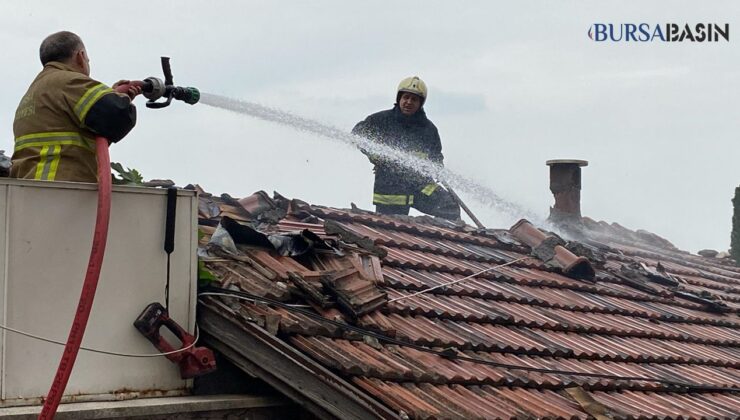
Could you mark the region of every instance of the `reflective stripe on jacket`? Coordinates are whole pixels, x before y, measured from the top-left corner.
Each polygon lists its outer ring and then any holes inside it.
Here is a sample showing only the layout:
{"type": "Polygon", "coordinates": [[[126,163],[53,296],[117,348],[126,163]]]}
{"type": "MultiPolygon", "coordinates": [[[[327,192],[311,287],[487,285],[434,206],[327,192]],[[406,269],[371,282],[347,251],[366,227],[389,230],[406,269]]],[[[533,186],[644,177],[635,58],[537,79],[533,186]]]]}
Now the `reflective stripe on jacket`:
{"type": "Polygon", "coordinates": [[[376,205],[380,204],[383,205],[391,205],[410,206],[414,204],[414,196],[412,195],[385,194],[374,193],[373,198],[373,204],[376,205]]]}
{"type": "MultiPolygon", "coordinates": [[[[84,138],[77,132],[48,132],[46,133],[36,133],[17,137],[15,142],[14,157],[27,154],[28,158],[18,158],[19,166],[24,165],[30,170],[29,175],[33,175],[32,179],[41,180],[56,180],[63,154],[63,150],[70,150],[72,155],[81,156],[79,155],[91,156],[95,163],[94,140],[84,138]]],[[[92,166],[94,172],[97,166],[92,166]]],[[[68,158],[70,153],[65,154],[68,158]]],[[[13,166],[15,169],[16,161],[13,166]]],[[[32,178],[28,176],[24,178],[32,178]]]]}
{"type": "Polygon", "coordinates": [[[128,98],[118,94],[104,84],[100,83],[62,63],[49,62],[32,83],[18,106],[13,124],[15,143],[10,177],[54,181],[97,182],[97,169],[94,139],[96,135],[113,136],[112,141],[119,140],[135,123],[135,109],[128,98]]]}
{"type": "Polygon", "coordinates": [[[438,187],[438,183],[429,183],[420,191],[424,194],[428,196],[431,196],[438,187]]]}

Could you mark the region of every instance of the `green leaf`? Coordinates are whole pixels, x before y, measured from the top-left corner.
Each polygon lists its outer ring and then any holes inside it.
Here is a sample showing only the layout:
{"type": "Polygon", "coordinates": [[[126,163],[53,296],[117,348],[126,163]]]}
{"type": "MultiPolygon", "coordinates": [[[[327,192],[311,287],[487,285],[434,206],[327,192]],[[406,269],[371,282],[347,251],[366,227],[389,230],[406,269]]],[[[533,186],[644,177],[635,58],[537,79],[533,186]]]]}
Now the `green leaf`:
{"type": "Polygon", "coordinates": [[[205,286],[211,283],[219,281],[205,266],[205,262],[200,260],[198,262],[198,282],[199,286],[205,286]]]}
{"type": "Polygon", "coordinates": [[[119,185],[141,185],[144,181],[142,175],[135,169],[128,168],[124,169],[123,165],[117,162],[111,162],[111,168],[119,174],[120,178],[117,178],[115,174],[112,175],[112,180],[114,184],[119,185]]]}

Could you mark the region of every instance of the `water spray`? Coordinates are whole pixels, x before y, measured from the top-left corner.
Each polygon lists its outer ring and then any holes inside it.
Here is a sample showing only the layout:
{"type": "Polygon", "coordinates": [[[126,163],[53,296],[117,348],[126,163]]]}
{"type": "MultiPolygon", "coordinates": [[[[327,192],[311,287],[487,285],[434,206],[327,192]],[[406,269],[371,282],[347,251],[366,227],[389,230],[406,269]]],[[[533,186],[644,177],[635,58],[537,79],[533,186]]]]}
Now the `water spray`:
{"type": "MultiPolygon", "coordinates": [[[[203,104],[291,127],[299,131],[310,133],[362,149],[385,158],[424,175],[437,180],[447,188],[451,186],[468,193],[477,201],[502,213],[519,217],[524,217],[537,224],[545,223],[543,218],[515,203],[504,199],[487,187],[428,160],[413,156],[401,150],[364,137],[352,134],[333,126],[277,109],[251,102],[238,100],[214,94],[203,93],[199,101],[203,104]]],[[[480,223],[477,219],[473,219],[476,224],[480,223]]]]}

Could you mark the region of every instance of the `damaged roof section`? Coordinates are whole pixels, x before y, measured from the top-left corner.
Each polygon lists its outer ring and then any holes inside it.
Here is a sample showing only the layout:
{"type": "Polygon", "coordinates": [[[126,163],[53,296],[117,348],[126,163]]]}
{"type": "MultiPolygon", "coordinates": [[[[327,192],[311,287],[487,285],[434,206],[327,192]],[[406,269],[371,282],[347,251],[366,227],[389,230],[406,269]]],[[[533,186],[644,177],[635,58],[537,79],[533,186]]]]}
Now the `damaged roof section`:
{"type": "Polygon", "coordinates": [[[200,321],[210,344],[240,359],[252,373],[279,384],[295,399],[306,398],[319,406],[310,408],[317,416],[341,418],[683,418],[737,418],[740,414],[740,394],[733,389],[740,381],[740,269],[686,253],[655,240],[630,242],[626,234],[613,241],[605,232],[565,241],[524,221],[508,230],[481,230],[423,218],[383,216],[357,209],[334,209],[259,193],[243,200],[201,194],[200,224],[205,265],[218,279],[216,286],[268,299],[202,296],[200,321]],[[333,388],[332,395],[307,392],[298,370],[333,388]],[[219,228],[229,233],[235,249],[228,250],[217,241],[219,228]],[[259,360],[284,360],[286,365],[257,367],[259,360]],[[254,353],[266,341],[273,344],[269,354],[254,353]],[[221,339],[212,328],[230,326],[221,339]]]}
{"type": "MultiPolygon", "coordinates": [[[[287,210],[271,199],[262,191],[246,199],[236,200],[223,196],[219,199],[205,197],[203,201],[223,207],[224,211],[214,217],[212,212],[200,216],[210,216],[200,228],[211,235],[205,247],[216,259],[203,258],[209,268],[229,285],[251,293],[283,301],[299,298],[324,309],[335,307],[353,320],[384,305],[387,301],[387,294],[374,285],[383,277],[378,257],[369,253],[347,252],[341,250],[336,238],[331,238],[321,229],[308,229],[308,225],[295,221],[286,220],[282,222],[272,218],[277,214],[285,215],[287,210]],[[247,280],[253,272],[256,288],[247,280]],[[215,220],[219,223],[213,228],[215,220]],[[239,270],[241,275],[235,275],[239,270]]],[[[212,207],[209,203],[204,208],[212,207]]]]}
{"type": "Polygon", "coordinates": [[[510,230],[515,236],[532,249],[532,254],[542,261],[546,264],[550,264],[561,269],[563,273],[571,277],[588,280],[593,280],[595,275],[595,271],[588,259],[582,256],[577,256],[564,247],[565,241],[558,237],[552,235],[548,236],[532,225],[529,221],[522,219],[513,226],[510,230]]]}

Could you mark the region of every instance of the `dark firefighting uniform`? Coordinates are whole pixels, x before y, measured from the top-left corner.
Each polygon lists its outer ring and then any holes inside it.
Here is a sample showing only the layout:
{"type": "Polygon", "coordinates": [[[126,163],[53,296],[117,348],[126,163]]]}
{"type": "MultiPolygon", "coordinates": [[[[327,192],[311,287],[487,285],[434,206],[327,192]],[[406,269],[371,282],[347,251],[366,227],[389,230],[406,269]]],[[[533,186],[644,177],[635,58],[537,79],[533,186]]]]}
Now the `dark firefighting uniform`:
{"type": "MultiPolygon", "coordinates": [[[[452,220],[460,219],[460,209],[451,194],[439,185],[431,178],[390,160],[374,154],[370,151],[363,150],[375,167],[375,177],[373,202],[378,213],[389,214],[408,214],[409,208],[413,207],[422,212],[452,220]]],[[[427,159],[441,165],[443,161],[440,136],[437,129],[421,108],[411,116],[404,115],[396,103],[393,109],[382,111],[369,116],[354,127],[352,132],[367,138],[375,142],[396,148],[422,159],[427,159]]]]}
{"type": "Polygon", "coordinates": [[[97,170],[94,136],[100,135],[112,142],[120,141],[136,124],[136,110],[128,96],[121,94],[60,62],[48,62],[35,79],[22,99],[17,109],[13,126],[15,143],[10,177],[55,181],[97,182],[97,170]]]}

